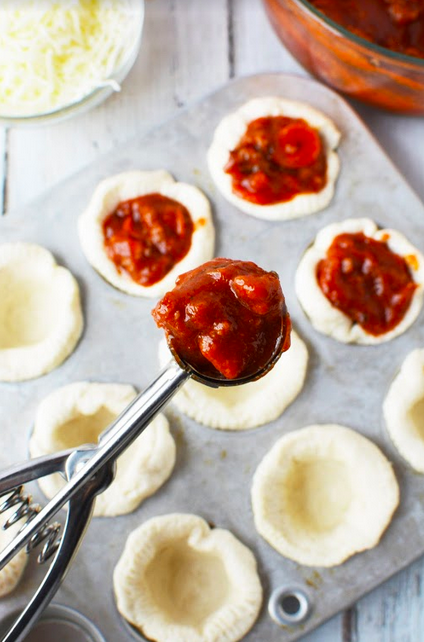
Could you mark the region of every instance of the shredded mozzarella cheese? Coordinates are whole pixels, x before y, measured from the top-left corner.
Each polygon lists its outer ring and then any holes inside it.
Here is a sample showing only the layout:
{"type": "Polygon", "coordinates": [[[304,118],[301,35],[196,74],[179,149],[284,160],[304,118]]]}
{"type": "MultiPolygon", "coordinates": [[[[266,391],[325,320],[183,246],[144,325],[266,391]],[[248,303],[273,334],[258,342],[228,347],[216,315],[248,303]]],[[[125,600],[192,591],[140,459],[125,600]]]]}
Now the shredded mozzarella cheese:
{"type": "Polygon", "coordinates": [[[49,112],[82,99],[95,89],[110,84],[116,91],[120,88],[117,82],[109,77],[128,59],[138,34],[140,20],[134,19],[137,1],[127,0],[2,0],[0,7],[0,114],[4,116],[22,116],[49,112]]]}

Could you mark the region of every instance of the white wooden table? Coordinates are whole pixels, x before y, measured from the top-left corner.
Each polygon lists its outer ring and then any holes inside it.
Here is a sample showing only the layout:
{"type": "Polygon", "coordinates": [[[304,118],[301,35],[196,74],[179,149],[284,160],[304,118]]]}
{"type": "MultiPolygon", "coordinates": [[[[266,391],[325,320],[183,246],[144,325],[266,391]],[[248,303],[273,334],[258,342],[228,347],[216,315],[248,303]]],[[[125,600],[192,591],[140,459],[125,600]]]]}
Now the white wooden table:
{"type": "MultiPolygon", "coordinates": [[[[267,21],[260,0],[146,0],[146,15],[143,39],[139,57],[120,94],[115,95],[95,110],[66,122],[41,128],[0,130],[0,211],[10,211],[32,199],[41,192],[127,139],[136,136],[174,114],[177,110],[219,87],[233,77],[266,71],[282,71],[305,75],[304,71],[278,41],[267,21]]],[[[420,561],[305,638],[305,642],[419,642],[424,639],[424,595],[421,588],[424,577],[424,564],[420,561]]],[[[397,116],[357,104],[353,104],[420,198],[424,199],[424,124],[422,119],[397,116]]]]}

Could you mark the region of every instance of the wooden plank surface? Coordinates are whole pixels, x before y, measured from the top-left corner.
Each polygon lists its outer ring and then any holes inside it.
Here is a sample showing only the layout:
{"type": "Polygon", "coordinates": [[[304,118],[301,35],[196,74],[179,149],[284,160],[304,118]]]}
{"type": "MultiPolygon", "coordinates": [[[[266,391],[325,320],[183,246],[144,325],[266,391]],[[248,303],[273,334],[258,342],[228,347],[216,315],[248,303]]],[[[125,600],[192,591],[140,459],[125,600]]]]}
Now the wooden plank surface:
{"type": "MultiPolygon", "coordinates": [[[[119,143],[138,134],[172,115],[179,108],[212,91],[232,77],[265,71],[281,71],[306,74],[279,42],[269,26],[260,0],[146,0],[146,18],[142,44],[137,62],[123,85],[122,91],[94,110],[66,122],[35,129],[14,129],[0,132],[0,211],[19,207],[66,176],[96,159],[99,154],[112,150],[119,143]]],[[[305,642],[419,642],[424,639],[424,601],[421,588],[424,569],[422,562],[418,562],[360,601],[355,607],[336,617],[305,638],[305,642]]],[[[418,194],[424,199],[424,120],[397,116],[355,104],[356,108],[418,194]]]]}
{"type": "Polygon", "coordinates": [[[7,206],[7,180],[8,176],[7,169],[7,162],[8,140],[8,132],[5,128],[0,131],[0,215],[4,214],[7,206]]]}

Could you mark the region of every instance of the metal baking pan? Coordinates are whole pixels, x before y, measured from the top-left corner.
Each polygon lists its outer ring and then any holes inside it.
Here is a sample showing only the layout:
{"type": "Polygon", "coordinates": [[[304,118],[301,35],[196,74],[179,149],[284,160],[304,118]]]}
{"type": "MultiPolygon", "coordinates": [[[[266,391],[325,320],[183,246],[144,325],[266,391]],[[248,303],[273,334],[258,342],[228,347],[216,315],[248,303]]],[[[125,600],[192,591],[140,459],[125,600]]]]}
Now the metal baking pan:
{"type": "MultiPolygon", "coordinates": [[[[416,559],[424,552],[424,478],[412,472],[399,456],[384,429],[381,406],[389,384],[409,350],[424,344],[423,316],[402,336],[388,343],[371,347],[344,345],[315,332],[301,310],[294,294],[294,274],[300,257],[319,229],[335,220],[358,216],[370,216],[382,226],[395,227],[417,244],[424,238],[424,207],[350,107],[340,97],[315,81],[273,73],[237,80],[146,135],[118,148],[62,183],[30,205],[0,220],[0,241],[20,240],[40,243],[53,252],[59,262],[72,270],[81,286],[86,328],[77,349],[60,368],[34,381],[15,384],[0,384],[0,404],[2,412],[0,465],[26,459],[28,437],[38,403],[56,387],[79,380],[130,382],[140,389],[147,385],[158,371],[157,346],[162,334],[151,319],[152,300],[139,300],[113,289],[86,263],[77,238],[76,221],[99,180],[122,170],[167,168],[177,179],[197,184],[212,200],[217,231],[216,255],[249,260],[279,272],[295,328],[307,343],[311,357],[304,390],[281,418],[261,428],[239,433],[216,431],[196,424],[171,408],[166,410],[178,448],[176,469],[168,482],[132,514],[116,518],[95,518],[57,599],[83,612],[98,625],[110,642],[130,640],[133,636],[115,608],[112,585],[113,570],[129,532],[149,517],[175,511],[198,513],[212,523],[230,530],[253,550],[257,558],[266,596],[259,620],[245,639],[249,641],[287,642],[297,639],[416,559]],[[278,555],[255,531],[250,501],[251,478],[258,464],[280,435],[312,423],[342,423],[373,439],[394,464],[401,491],[401,504],[379,546],[356,556],[337,568],[326,570],[303,567],[278,555]],[[312,104],[330,116],[343,133],[340,147],[341,171],[334,200],[324,212],[290,222],[267,222],[242,214],[220,197],[209,176],[204,157],[218,120],[245,101],[259,95],[280,95],[312,104]],[[273,589],[298,587],[305,592],[312,606],[311,616],[302,624],[279,628],[267,613],[267,600],[273,589]]],[[[31,559],[19,589],[0,603],[0,618],[25,603],[44,572],[31,559]]]]}

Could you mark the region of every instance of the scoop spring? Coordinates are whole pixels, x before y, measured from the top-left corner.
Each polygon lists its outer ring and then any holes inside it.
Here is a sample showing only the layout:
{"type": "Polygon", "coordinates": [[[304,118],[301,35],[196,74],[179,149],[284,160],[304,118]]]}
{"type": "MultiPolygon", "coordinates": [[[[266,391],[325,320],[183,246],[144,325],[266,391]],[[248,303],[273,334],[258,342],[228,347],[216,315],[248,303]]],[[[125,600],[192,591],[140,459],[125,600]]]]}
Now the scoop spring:
{"type": "MultiPolygon", "coordinates": [[[[5,500],[0,504],[0,514],[2,514],[16,505],[16,509],[3,525],[4,530],[8,529],[14,524],[25,518],[27,518],[19,530],[19,533],[42,509],[41,505],[37,503],[33,503],[33,499],[31,495],[24,492],[24,486],[20,485],[13,489],[11,493],[8,491],[0,493],[0,498],[7,496],[5,500]]],[[[26,546],[26,553],[28,554],[44,542],[43,547],[37,558],[38,564],[43,564],[55,554],[59,547],[61,540],[58,536],[62,525],[58,522],[50,524],[44,524],[31,538],[26,546]]]]}

